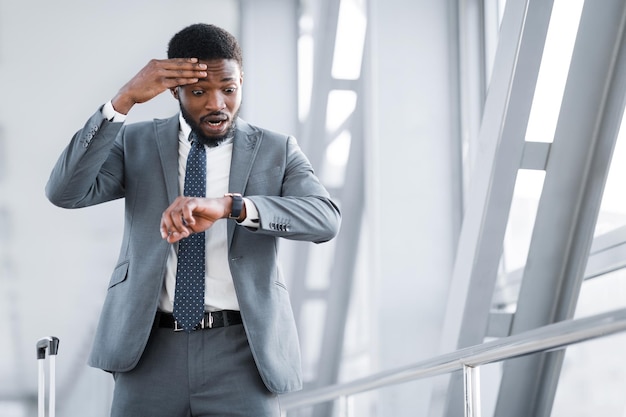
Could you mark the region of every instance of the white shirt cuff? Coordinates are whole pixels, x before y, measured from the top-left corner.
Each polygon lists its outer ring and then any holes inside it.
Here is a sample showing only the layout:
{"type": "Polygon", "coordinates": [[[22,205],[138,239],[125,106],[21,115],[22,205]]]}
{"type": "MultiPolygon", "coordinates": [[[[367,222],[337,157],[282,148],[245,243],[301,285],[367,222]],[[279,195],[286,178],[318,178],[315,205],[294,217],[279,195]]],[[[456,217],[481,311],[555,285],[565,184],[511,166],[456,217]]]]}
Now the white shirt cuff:
{"type": "Polygon", "coordinates": [[[259,229],[259,215],[258,210],[253,202],[246,198],[242,198],[246,209],[246,218],[238,224],[242,226],[250,227],[259,229]]]}
{"type": "Polygon", "coordinates": [[[113,106],[111,100],[104,104],[102,111],[103,116],[108,120],[112,122],[125,122],[127,115],[125,115],[116,111],[113,106]]]}

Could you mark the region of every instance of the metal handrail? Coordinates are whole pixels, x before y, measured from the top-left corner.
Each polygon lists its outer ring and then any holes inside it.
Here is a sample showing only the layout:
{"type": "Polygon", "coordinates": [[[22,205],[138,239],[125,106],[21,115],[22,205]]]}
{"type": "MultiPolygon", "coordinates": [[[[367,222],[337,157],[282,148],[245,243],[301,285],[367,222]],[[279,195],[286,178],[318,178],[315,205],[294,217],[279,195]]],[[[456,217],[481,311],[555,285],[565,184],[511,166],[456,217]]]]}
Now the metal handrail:
{"type": "MultiPolygon", "coordinates": [[[[462,349],[413,364],[378,373],[346,383],[282,395],[280,399],[282,412],[314,405],[387,386],[462,370],[470,375],[466,380],[466,395],[470,392],[470,398],[475,398],[476,387],[467,386],[467,380],[471,381],[475,379],[471,371],[478,366],[539,352],[564,348],[573,344],[618,333],[626,330],[626,308],[584,318],[563,321],[507,337],[462,349]]],[[[469,413],[465,415],[479,415],[479,413],[469,413]]]]}

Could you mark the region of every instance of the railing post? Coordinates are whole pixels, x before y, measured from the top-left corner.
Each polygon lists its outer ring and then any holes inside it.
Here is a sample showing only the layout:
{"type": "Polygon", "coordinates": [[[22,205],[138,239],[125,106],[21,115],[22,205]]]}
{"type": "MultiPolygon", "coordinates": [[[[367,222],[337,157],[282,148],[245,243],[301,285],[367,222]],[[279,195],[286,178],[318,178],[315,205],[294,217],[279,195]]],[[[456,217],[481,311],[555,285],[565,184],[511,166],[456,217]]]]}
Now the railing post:
{"type": "Polygon", "coordinates": [[[339,417],[351,417],[351,413],[349,401],[349,397],[345,395],[344,396],[340,396],[338,399],[339,411],[339,417]]]}
{"type": "Polygon", "coordinates": [[[480,394],[480,377],[479,368],[463,364],[464,380],[464,397],[465,417],[481,417],[480,394]]]}

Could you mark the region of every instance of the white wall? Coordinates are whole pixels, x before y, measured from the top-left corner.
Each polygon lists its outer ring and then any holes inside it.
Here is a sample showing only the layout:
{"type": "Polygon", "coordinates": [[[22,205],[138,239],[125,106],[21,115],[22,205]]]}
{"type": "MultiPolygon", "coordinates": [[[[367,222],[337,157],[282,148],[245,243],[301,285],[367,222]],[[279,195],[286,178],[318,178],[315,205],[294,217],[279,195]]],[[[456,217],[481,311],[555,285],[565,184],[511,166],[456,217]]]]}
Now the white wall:
{"type": "MultiPolygon", "coordinates": [[[[457,42],[451,29],[453,15],[448,1],[418,0],[373,0],[369,19],[372,26],[372,97],[370,105],[374,129],[370,150],[375,169],[370,175],[377,188],[370,200],[377,207],[379,280],[376,302],[381,310],[378,319],[379,368],[384,370],[417,362],[437,355],[448,287],[452,269],[460,216],[459,195],[454,194],[459,188],[459,167],[455,164],[458,144],[454,134],[457,128],[454,54],[457,42]]],[[[379,415],[396,417],[426,415],[430,398],[430,380],[385,389],[380,395],[379,415]]]]}

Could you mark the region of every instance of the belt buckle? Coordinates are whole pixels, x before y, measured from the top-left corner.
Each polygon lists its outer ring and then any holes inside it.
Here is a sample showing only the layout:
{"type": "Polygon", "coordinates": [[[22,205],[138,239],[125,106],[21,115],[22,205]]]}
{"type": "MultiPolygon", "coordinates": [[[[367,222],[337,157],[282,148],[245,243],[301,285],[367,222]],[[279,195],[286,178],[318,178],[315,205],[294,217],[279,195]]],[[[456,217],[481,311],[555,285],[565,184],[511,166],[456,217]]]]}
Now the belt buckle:
{"type": "Polygon", "coordinates": [[[184,330],[184,328],[183,327],[179,327],[178,321],[176,320],[174,320],[174,332],[179,332],[184,330]]]}
{"type": "MultiPolygon", "coordinates": [[[[195,326],[193,330],[202,329],[210,329],[213,327],[214,319],[211,313],[209,312],[204,314],[200,322],[195,326]],[[208,321],[207,319],[208,316],[208,321]]],[[[184,330],[184,328],[179,326],[178,321],[174,319],[174,332],[179,332],[184,330]]]]}
{"type": "Polygon", "coordinates": [[[211,329],[213,326],[214,320],[213,316],[211,312],[210,312],[203,314],[203,317],[198,326],[198,328],[203,329],[211,329]]]}

